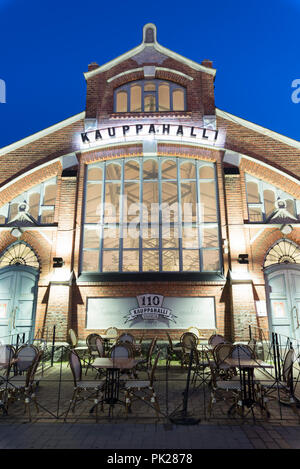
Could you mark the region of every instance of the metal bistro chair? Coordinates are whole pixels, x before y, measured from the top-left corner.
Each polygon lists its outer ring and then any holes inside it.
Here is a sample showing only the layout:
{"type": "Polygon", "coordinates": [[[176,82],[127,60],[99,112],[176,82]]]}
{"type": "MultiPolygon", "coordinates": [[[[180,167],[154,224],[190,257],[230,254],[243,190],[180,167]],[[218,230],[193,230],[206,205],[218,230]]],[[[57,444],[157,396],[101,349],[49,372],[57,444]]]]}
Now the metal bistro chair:
{"type": "Polygon", "coordinates": [[[149,369],[150,371],[152,367],[152,359],[156,344],[157,340],[157,336],[154,336],[152,340],[147,352],[146,357],[145,359],[141,360],[138,364],[136,368],[141,371],[145,371],[148,373],[149,369]]]}
{"type": "Polygon", "coordinates": [[[213,334],[208,340],[208,345],[212,348],[213,348],[217,345],[221,343],[226,343],[226,342],[225,338],[221,335],[217,334],[213,334]]]}
{"type": "Polygon", "coordinates": [[[198,340],[199,340],[200,336],[199,329],[197,327],[191,326],[193,327],[189,327],[187,332],[190,332],[196,335],[198,340]]]}
{"type": "Polygon", "coordinates": [[[93,362],[95,358],[99,356],[99,354],[96,343],[96,339],[98,338],[102,339],[100,335],[96,333],[93,333],[88,335],[86,339],[86,343],[88,348],[88,362],[86,366],[86,371],[85,375],[87,374],[88,370],[93,362]]]}
{"type": "Polygon", "coordinates": [[[14,365],[14,370],[15,374],[21,374],[28,370],[31,367],[39,352],[38,348],[36,346],[32,345],[23,345],[17,349],[15,356],[16,362],[14,365]]]}
{"type": "Polygon", "coordinates": [[[117,340],[117,344],[128,343],[132,346],[134,353],[135,356],[139,354],[141,354],[141,340],[144,338],[142,338],[138,344],[137,345],[135,337],[132,334],[128,333],[124,333],[120,335],[117,340]]]}
{"type": "Polygon", "coordinates": [[[31,413],[30,404],[32,400],[35,405],[37,413],[39,411],[39,407],[36,398],[36,389],[38,385],[39,380],[36,380],[35,376],[39,365],[43,355],[43,351],[38,351],[38,352],[30,366],[26,370],[26,374],[24,375],[17,374],[9,379],[8,383],[6,383],[5,389],[7,393],[6,406],[6,413],[10,404],[16,400],[24,399],[25,408],[25,412],[28,411],[29,419],[31,422],[31,413]]]}
{"type": "Polygon", "coordinates": [[[158,420],[160,410],[158,401],[156,393],[153,387],[154,378],[157,365],[160,354],[160,349],[157,354],[152,368],[148,380],[132,380],[126,381],[125,386],[125,395],[126,411],[126,415],[128,415],[128,411],[131,411],[131,407],[133,400],[139,400],[143,402],[149,402],[149,405],[153,404],[158,420]]]}
{"type": "Polygon", "coordinates": [[[198,339],[196,335],[194,333],[190,332],[186,332],[181,336],[180,341],[182,350],[181,361],[181,367],[182,367],[189,364],[190,354],[191,350],[193,349],[193,350],[197,348],[198,339]]]}
{"type": "Polygon", "coordinates": [[[104,345],[103,341],[100,336],[95,338],[95,344],[98,354],[99,357],[103,357],[105,356],[105,352],[104,345]]]}
{"type": "Polygon", "coordinates": [[[248,345],[244,344],[236,344],[232,346],[232,350],[231,357],[237,359],[255,359],[255,353],[253,349],[253,348],[248,345]]]}
{"type": "Polygon", "coordinates": [[[117,343],[127,342],[133,345],[134,343],[135,345],[135,339],[133,335],[129,333],[122,333],[117,339],[117,343]]]}
{"type": "Polygon", "coordinates": [[[299,417],[299,412],[297,408],[297,401],[294,395],[293,370],[294,360],[295,354],[293,349],[290,349],[286,354],[283,364],[282,371],[282,379],[276,381],[275,379],[271,380],[264,380],[262,379],[256,380],[260,392],[262,407],[266,410],[268,418],[271,415],[267,403],[271,400],[276,400],[276,398],[279,398],[280,403],[290,405],[294,413],[299,417]]]}
{"type": "Polygon", "coordinates": [[[208,383],[211,375],[206,369],[209,368],[210,370],[210,363],[206,351],[200,351],[195,348],[193,350],[194,354],[193,355],[193,365],[192,369],[193,373],[191,381],[194,385],[195,388],[198,377],[200,380],[200,384],[208,383]]]}
{"type": "Polygon", "coordinates": [[[209,405],[208,406],[208,414],[209,418],[211,417],[213,405],[220,401],[229,401],[231,405],[228,411],[229,416],[233,409],[239,412],[240,411],[241,393],[241,386],[240,379],[236,378],[225,380],[219,378],[218,371],[215,362],[210,359],[209,355],[207,355],[211,371],[211,375],[210,388],[211,389],[209,405]]]}
{"type": "MultiPolygon", "coordinates": [[[[133,358],[134,356],[134,350],[131,344],[127,342],[123,342],[125,343],[119,343],[112,347],[110,355],[111,359],[126,358],[133,358]]],[[[120,379],[124,380],[125,378],[126,380],[128,376],[133,376],[131,375],[137,376],[135,371],[133,368],[132,370],[122,369],[121,371],[121,375],[120,379]]]]}
{"type": "Polygon", "coordinates": [[[220,343],[214,347],[213,351],[213,355],[215,362],[216,367],[215,368],[215,374],[221,379],[231,379],[235,375],[237,375],[235,368],[231,367],[224,361],[228,358],[235,357],[232,354],[235,347],[231,344],[220,343]]]}
{"type": "Polygon", "coordinates": [[[70,350],[69,361],[71,369],[73,376],[74,384],[74,388],[72,398],[65,416],[64,420],[65,422],[70,411],[75,412],[75,408],[78,403],[92,400],[94,405],[93,408],[96,407],[96,422],[98,419],[98,405],[101,401],[101,410],[103,410],[103,390],[105,382],[105,379],[97,380],[82,380],[82,368],[81,361],[77,353],[73,350],[70,350]]]}
{"type": "Polygon", "coordinates": [[[78,338],[74,330],[73,329],[69,329],[68,333],[70,340],[71,344],[71,348],[77,352],[77,353],[82,352],[82,357],[86,356],[85,355],[88,351],[88,347],[87,345],[83,346],[77,346],[78,342],[78,338]]]}
{"type": "Polygon", "coordinates": [[[115,345],[116,342],[119,334],[118,329],[115,327],[108,327],[110,328],[106,329],[105,334],[107,336],[109,336],[111,344],[111,345],[115,345]]]}
{"type": "Polygon", "coordinates": [[[120,343],[113,346],[110,353],[110,356],[113,360],[113,358],[133,358],[134,354],[133,348],[132,348],[131,344],[124,342],[125,343],[120,343]]]}
{"type": "MultiPolygon", "coordinates": [[[[104,343],[101,337],[99,336],[100,337],[96,337],[95,343],[98,354],[98,355],[100,358],[105,357],[105,350],[104,343]]],[[[97,368],[97,372],[95,378],[96,379],[104,374],[104,370],[100,368],[97,368]]],[[[91,364],[90,366],[92,366],[91,364]]]]}

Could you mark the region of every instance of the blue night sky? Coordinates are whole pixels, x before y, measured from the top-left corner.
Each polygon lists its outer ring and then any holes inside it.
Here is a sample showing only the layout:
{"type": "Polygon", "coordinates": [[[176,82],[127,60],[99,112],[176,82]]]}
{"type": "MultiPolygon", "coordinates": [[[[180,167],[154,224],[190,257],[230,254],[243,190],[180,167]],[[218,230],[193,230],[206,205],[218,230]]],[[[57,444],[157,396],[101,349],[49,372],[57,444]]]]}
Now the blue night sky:
{"type": "Polygon", "coordinates": [[[142,41],[142,26],[150,21],[156,24],[158,43],[197,62],[210,58],[217,71],[215,86],[216,107],[300,141],[300,104],[292,103],[292,82],[300,77],[299,19],[300,15],[300,0],[253,0],[246,2],[239,0],[156,1],[144,2],[133,0],[118,2],[62,0],[0,0],[0,79],[5,81],[7,90],[6,103],[0,103],[0,147],[16,141],[84,110],[86,86],[83,74],[90,62],[95,61],[100,65],[133,48],[142,41]]]}

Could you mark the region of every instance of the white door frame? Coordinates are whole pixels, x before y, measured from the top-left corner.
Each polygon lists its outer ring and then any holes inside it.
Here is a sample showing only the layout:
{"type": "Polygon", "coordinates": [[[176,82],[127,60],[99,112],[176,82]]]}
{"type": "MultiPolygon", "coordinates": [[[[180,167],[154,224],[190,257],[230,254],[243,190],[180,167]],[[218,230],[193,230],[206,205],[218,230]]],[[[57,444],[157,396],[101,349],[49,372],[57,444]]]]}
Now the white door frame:
{"type": "MultiPolygon", "coordinates": [[[[272,322],[272,311],[270,297],[268,289],[269,283],[269,278],[270,274],[276,273],[278,272],[295,271],[300,273],[300,264],[292,263],[283,263],[279,264],[274,264],[264,269],[265,283],[266,299],[268,318],[269,331],[270,333],[274,332],[272,322]]],[[[291,329],[294,328],[294,319],[290,316],[291,329]]],[[[297,337],[291,337],[289,338],[299,340],[297,337]]],[[[300,320],[300,310],[299,312],[299,322],[300,320]]],[[[292,299],[289,297],[289,301],[292,299]]],[[[287,293],[287,298],[289,295],[287,293]]],[[[291,316],[291,310],[290,313],[291,316]]]]}
{"type": "Polygon", "coordinates": [[[11,265],[0,269],[0,275],[11,272],[26,272],[30,274],[34,277],[35,277],[35,287],[33,303],[32,310],[32,322],[30,331],[28,339],[31,343],[34,338],[35,323],[36,317],[37,296],[38,292],[38,287],[39,271],[36,269],[32,267],[24,265],[11,265]]]}

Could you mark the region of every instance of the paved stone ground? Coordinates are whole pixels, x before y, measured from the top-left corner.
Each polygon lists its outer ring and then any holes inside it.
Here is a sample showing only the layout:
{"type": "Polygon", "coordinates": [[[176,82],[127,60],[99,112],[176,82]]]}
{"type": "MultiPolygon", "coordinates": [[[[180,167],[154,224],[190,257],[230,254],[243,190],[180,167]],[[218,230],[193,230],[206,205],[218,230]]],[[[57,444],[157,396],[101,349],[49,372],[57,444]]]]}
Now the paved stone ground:
{"type": "Polygon", "coordinates": [[[160,424],[81,424],[57,423],[53,424],[45,423],[29,423],[25,424],[0,424],[0,449],[7,449],[139,449],[175,449],[179,450],[198,449],[300,449],[300,426],[280,426],[272,425],[267,427],[258,425],[230,425],[202,424],[195,426],[167,426],[160,424]]]}

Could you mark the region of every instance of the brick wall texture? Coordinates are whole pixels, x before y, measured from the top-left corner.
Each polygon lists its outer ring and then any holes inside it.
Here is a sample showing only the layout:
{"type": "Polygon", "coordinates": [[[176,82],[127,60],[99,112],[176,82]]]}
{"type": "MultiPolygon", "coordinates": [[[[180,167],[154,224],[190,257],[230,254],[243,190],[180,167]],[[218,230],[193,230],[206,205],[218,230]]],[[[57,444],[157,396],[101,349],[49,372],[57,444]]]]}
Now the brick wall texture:
{"type": "MultiPolygon", "coordinates": [[[[80,252],[81,248],[85,168],[90,163],[107,159],[135,157],[143,158],[143,142],[138,140],[129,144],[121,143],[83,150],[80,144],[80,135],[85,129],[85,120],[81,113],[77,120],[65,123],[40,137],[29,139],[14,146],[9,146],[0,153],[0,208],[19,194],[52,177],[57,176],[57,194],[53,228],[47,231],[40,227],[24,231],[20,240],[27,242],[38,255],[40,266],[36,311],[35,332],[41,331],[44,335],[55,325],[58,340],[66,340],[68,328],[74,328],[82,340],[91,332],[104,333],[104,328],[96,331],[86,329],[86,304],[89,297],[132,297],[146,292],[179,297],[215,297],[217,332],[232,340],[247,340],[249,322],[269,333],[268,317],[257,317],[255,302],[266,299],[265,280],[263,266],[266,253],[271,246],[283,236],[278,226],[249,224],[245,182],[245,172],[272,184],[300,201],[300,144],[285,142],[264,131],[256,131],[229,118],[216,116],[216,127],[227,132],[223,148],[215,148],[194,144],[159,141],[157,147],[157,156],[175,156],[209,161],[216,164],[220,218],[220,231],[222,240],[228,240],[228,249],[223,251],[224,280],[218,282],[202,281],[174,281],[130,282],[120,279],[116,282],[85,282],[80,280],[80,252]],[[224,164],[223,160],[226,149],[251,158],[241,156],[239,172],[228,171],[228,164],[224,164]],[[62,156],[75,153],[79,166],[71,168],[72,172],[63,171],[62,156]],[[229,270],[241,275],[246,273],[251,277],[249,283],[232,284],[227,274],[229,270]],[[60,273],[62,279],[57,279],[52,264],[53,257],[62,257],[65,263],[60,273]],[[248,253],[249,265],[238,264],[239,253],[248,253]]],[[[193,125],[203,127],[203,116],[216,114],[214,98],[214,76],[191,66],[185,61],[166,56],[155,63],[145,55],[145,62],[134,56],[105,69],[87,79],[87,88],[85,118],[96,119],[98,128],[147,122],[193,125]],[[187,109],[183,112],[116,114],[113,107],[114,89],[131,81],[144,79],[143,67],[152,65],[165,69],[155,71],[155,78],[175,82],[186,88],[187,109]],[[143,70],[129,72],[139,67],[143,70]]],[[[0,226],[0,253],[17,239],[10,234],[11,227],[0,226]]],[[[292,232],[285,237],[300,245],[300,229],[295,222],[292,232]]],[[[179,338],[183,331],[174,328],[169,330],[173,338],[179,338]]],[[[208,337],[215,331],[202,329],[201,335],[208,337]]],[[[152,337],[154,331],[150,329],[143,332],[148,337],[152,337]]],[[[160,338],[165,338],[165,330],[156,331],[160,338]]],[[[97,70],[98,64],[91,64],[88,71],[97,70]]]]}

